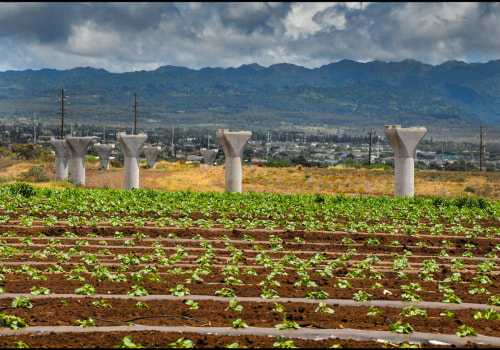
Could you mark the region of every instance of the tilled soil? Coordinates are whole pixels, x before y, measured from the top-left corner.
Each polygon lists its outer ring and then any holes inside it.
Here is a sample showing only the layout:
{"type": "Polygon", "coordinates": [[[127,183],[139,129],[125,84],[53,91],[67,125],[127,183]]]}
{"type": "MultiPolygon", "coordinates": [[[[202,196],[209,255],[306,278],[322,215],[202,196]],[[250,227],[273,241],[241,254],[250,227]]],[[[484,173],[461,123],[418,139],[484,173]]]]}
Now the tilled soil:
{"type": "MultiPolygon", "coordinates": [[[[495,251],[500,238],[470,237],[452,235],[365,233],[246,230],[156,227],[152,224],[141,227],[125,226],[71,227],[62,225],[22,227],[11,221],[0,228],[9,234],[3,236],[0,271],[0,285],[6,292],[0,295],[0,308],[3,314],[23,318],[27,325],[22,334],[10,335],[7,327],[0,328],[0,347],[12,347],[15,341],[22,341],[32,347],[115,347],[129,334],[135,344],[167,347],[181,338],[191,340],[196,347],[223,347],[236,342],[239,346],[260,347],[282,346],[288,340],[301,347],[329,347],[335,344],[345,347],[369,347],[400,346],[405,338],[393,341],[389,326],[400,323],[410,325],[414,333],[426,334],[427,340],[418,342],[424,347],[457,346],[451,341],[460,340],[463,347],[492,346],[500,339],[500,320],[473,317],[487,309],[500,310],[490,297],[500,295],[498,258],[485,256],[495,251]],[[199,330],[220,327],[249,332],[258,328],[276,329],[282,327],[284,339],[253,334],[223,335],[137,329],[143,327],[195,327],[199,330]],[[353,333],[351,338],[302,339],[307,330],[336,330],[386,331],[386,338],[362,339],[353,333]],[[470,327],[481,336],[493,337],[487,343],[478,344],[472,334],[465,338],[456,336],[461,327],[470,327]],[[14,306],[13,302],[22,296],[30,299],[31,307],[14,306]],[[450,343],[432,343],[433,335],[449,335],[450,343]],[[128,326],[127,331],[96,332],[110,326],[128,326]],[[62,327],[86,325],[84,335],[62,327]],[[51,327],[53,333],[28,332],[37,327],[51,327]],[[50,295],[32,295],[42,287],[49,289],[50,295]],[[412,305],[427,315],[409,315],[412,305]],[[77,291],[89,284],[96,290],[86,293],[77,291]],[[430,261],[434,261],[434,268],[423,275],[430,261]],[[350,237],[355,243],[343,244],[343,237],[350,237]],[[100,268],[109,267],[107,274],[95,273],[100,268]],[[133,238],[139,232],[144,233],[148,238],[133,238]],[[123,234],[123,238],[113,238],[117,230],[123,234]],[[370,244],[369,238],[377,238],[378,244],[370,244]],[[380,314],[368,314],[375,306],[380,314]],[[365,299],[357,301],[361,292],[365,292],[365,299]],[[76,237],[68,237],[67,232],[75,233],[76,237]],[[138,293],[136,285],[145,288],[138,293]],[[92,319],[94,324],[81,324],[92,319]]],[[[494,227],[499,222],[482,223],[494,227]]]]}

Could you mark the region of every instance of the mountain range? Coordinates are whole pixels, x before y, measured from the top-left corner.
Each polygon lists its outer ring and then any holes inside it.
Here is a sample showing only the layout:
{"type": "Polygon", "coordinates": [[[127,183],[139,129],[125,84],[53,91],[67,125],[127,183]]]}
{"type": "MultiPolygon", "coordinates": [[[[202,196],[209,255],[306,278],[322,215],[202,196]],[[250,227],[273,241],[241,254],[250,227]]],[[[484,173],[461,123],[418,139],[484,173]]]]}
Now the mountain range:
{"type": "Polygon", "coordinates": [[[364,63],[348,60],[344,60],[312,69],[285,63],[264,67],[257,64],[243,65],[237,68],[203,68],[198,70],[174,66],[162,66],[155,70],[117,73],[89,67],[64,70],[49,69],[0,72],[0,120],[6,124],[31,120],[34,112],[40,122],[55,123],[60,120],[61,90],[66,89],[65,111],[68,122],[114,125],[133,125],[135,93],[137,97],[138,127],[164,126],[173,123],[186,126],[210,126],[235,129],[298,128],[338,126],[363,129],[389,124],[400,124],[404,126],[425,126],[441,128],[468,128],[479,125],[500,126],[500,59],[483,63],[467,63],[460,61],[449,61],[439,65],[432,65],[409,59],[398,62],[375,61],[364,63]]]}

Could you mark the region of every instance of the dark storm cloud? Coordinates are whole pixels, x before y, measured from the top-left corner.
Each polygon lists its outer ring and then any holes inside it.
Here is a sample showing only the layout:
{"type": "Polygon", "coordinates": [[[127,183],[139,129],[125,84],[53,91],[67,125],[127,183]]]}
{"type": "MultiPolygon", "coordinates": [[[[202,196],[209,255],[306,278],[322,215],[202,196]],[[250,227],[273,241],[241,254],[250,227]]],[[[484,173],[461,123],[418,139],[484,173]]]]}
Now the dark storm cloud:
{"type": "Polygon", "coordinates": [[[38,40],[43,43],[51,43],[65,40],[68,36],[71,29],[71,24],[79,18],[75,16],[79,11],[81,4],[67,3],[3,3],[0,14],[0,35],[6,37],[13,37],[22,40],[30,39],[34,40],[38,40]]]}
{"type": "Polygon", "coordinates": [[[154,27],[163,20],[167,20],[171,17],[178,15],[179,11],[172,3],[107,3],[91,2],[85,3],[55,2],[39,3],[10,3],[5,7],[0,15],[0,35],[13,36],[23,38],[35,38],[45,43],[55,42],[65,40],[71,35],[71,26],[91,20],[97,24],[110,27],[117,30],[134,31],[139,31],[154,27]]]}
{"type": "Polygon", "coordinates": [[[142,31],[151,28],[156,28],[160,22],[171,20],[179,15],[179,11],[173,3],[155,2],[151,3],[135,2],[130,3],[86,3],[82,6],[83,16],[101,25],[111,27],[117,30],[136,31],[142,31]]]}
{"type": "Polygon", "coordinates": [[[267,3],[249,3],[245,4],[237,3],[220,3],[213,6],[220,19],[222,24],[226,27],[230,27],[235,28],[247,34],[251,34],[255,31],[261,31],[267,34],[273,34],[280,20],[285,17],[290,10],[291,4],[289,3],[282,3],[271,5],[267,3]]]}

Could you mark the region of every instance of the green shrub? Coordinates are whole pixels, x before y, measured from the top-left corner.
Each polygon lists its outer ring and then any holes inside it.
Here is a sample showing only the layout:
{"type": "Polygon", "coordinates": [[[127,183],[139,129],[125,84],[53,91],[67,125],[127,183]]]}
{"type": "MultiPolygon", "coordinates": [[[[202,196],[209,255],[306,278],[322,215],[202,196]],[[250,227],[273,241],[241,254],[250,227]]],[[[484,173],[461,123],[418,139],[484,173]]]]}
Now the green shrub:
{"type": "Polygon", "coordinates": [[[10,186],[10,191],[12,195],[18,195],[18,194],[26,198],[30,198],[32,196],[36,195],[36,192],[33,186],[23,182],[21,182],[10,186]]]}
{"type": "Polygon", "coordinates": [[[28,171],[24,172],[19,175],[18,180],[37,183],[38,182],[48,182],[49,178],[45,173],[43,169],[44,168],[33,166],[35,167],[31,167],[28,171]]]}

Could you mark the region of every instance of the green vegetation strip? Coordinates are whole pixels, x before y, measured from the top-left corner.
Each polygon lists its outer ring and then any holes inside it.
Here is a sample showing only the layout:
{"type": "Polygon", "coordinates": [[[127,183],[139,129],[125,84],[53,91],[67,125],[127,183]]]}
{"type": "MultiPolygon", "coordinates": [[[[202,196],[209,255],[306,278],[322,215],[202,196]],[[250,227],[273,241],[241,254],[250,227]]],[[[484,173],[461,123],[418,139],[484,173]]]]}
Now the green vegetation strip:
{"type": "MultiPolygon", "coordinates": [[[[186,227],[219,224],[232,228],[238,227],[245,228],[252,225],[250,221],[260,220],[257,224],[273,229],[283,223],[289,223],[286,229],[325,230],[331,231],[349,229],[359,231],[359,227],[337,222],[338,218],[355,223],[360,221],[377,222],[383,219],[395,222],[407,222],[416,224],[422,219],[436,224],[443,220],[453,223],[462,222],[473,222],[479,220],[500,220],[500,201],[488,201],[482,198],[462,197],[454,199],[446,199],[439,197],[420,198],[364,197],[347,197],[343,195],[334,196],[317,194],[313,195],[304,194],[290,195],[271,193],[231,193],[182,191],[172,192],[149,190],[124,190],[69,188],[64,189],[46,188],[36,188],[23,183],[0,187],[0,210],[7,214],[23,214],[24,226],[29,226],[36,217],[52,214],[52,222],[46,218],[47,226],[64,217],[72,221],[76,219],[80,221],[69,223],[79,225],[107,220],[111,225],[122,225],[124,219],[143,225],[146,216],[159,220],[166,226],[174,225],[186,227]],[[192,220],[189,216],[196,212],[205,218],[192,220]],[[233,220],[234,215],[240,220],[233,220]]],[[[4,218],[0,221],[7,222],[10,218],[4,218]]]]}

